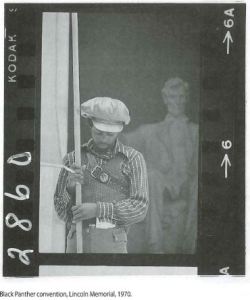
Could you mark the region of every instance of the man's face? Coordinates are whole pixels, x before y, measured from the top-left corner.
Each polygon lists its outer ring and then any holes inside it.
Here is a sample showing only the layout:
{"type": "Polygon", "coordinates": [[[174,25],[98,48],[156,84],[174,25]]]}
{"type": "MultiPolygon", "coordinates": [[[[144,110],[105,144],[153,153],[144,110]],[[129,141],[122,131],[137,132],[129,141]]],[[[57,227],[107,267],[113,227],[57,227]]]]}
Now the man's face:
{"type": "Polygon", "coordinates": [[[93,125],[91,129],[91,134],[95,144],[100,150],[107,150],[113,147],[115,142],[118,135],[118,133],[108,132],[101,131],[96,128],[93,125]]]}
{"type": "Polygon", "coordinates": [[[170,89],[167,94],[163,92],[163,96],[164,102],[166,105],[168,109],[168,113],[176,117],[180,115],[185,114],[186,97],[184,88],[181,88],[177,89],[170,89]]]}

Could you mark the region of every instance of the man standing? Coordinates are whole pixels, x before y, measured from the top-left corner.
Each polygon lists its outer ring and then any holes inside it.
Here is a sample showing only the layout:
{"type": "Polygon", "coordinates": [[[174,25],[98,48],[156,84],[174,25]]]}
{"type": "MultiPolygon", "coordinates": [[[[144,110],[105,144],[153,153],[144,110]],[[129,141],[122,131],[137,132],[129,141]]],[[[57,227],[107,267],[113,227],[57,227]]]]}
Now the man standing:
{"type": "Polygon", "coordinates": [[[127,253],[127,230],[130,225],[142,221],[145,217],[149,203],[147,174],[145,162],[141,153],[130,147],[123,145],[118,139],[118,135],[130,121],[129,111],[122,101],[106,97],[97,97],[84,102],[81,106],[81,115],[89,120],[91,128],[91,138],[88,143],[82,145],[81,152],[81,158],[82,166],[76,166],[74,152],[68,153],[64,159],[64,165],[73,170],[74,174],[63,168],[60,173],[54,198],[55,208],[59,217],[65,221],[68,229],[67,246],[66,253],[76,253],[76,242],[75,223],[82,222],[83,253],[127,253]],[[82,185],[82,201],[81,205],[75,205],[75,187],[78,182],[82,185]]]}

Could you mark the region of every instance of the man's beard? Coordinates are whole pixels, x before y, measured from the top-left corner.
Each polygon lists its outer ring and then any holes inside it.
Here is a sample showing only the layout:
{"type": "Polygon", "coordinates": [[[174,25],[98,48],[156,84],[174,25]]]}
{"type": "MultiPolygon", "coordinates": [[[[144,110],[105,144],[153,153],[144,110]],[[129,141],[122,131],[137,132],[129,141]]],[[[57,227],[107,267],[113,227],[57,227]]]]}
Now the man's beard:
{"type": "Polygon", "coordinates": [[[94,147],[97,152],[104,153],[112,150],[115,144],[115,141],[114,143],[110,145],[102,143],[98,143],[100,144],[94,142],[94,147]]]}

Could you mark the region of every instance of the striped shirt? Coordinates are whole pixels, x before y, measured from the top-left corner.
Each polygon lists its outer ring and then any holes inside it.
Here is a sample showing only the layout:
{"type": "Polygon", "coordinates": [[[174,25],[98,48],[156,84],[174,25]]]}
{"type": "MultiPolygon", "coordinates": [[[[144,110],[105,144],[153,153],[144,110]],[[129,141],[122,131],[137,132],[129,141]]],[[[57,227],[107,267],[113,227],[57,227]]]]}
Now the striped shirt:
{"type": "MultiPolygon", "coordinates": [[[[117,140],[114,149],[104,154],[100,154],[95,150],[95,146],[92,139],[87,143],[82,146],[83,149],[92,153],[95,157],[98,163],[102,163],[102,160],[109,160],[116,156],[119,152],[126,156],[128,160],[128,167],[130,171],[128,174],[130,186],[129,191],[129,198],[118,201],[108,202],[97,202],[97,217],[104,220],[110,220],[117,224],[127,226],[142,221],[145,217],[149,205],[148,188],[148,181],[145,161],[141,153],[130,147],[124,145],[117,140]]],[[[66,188],[69,172],[63,168],[60,173],[54,198],[55,208],[59,217],[65,221],[70,223],[72,216],[71,211],[71,207],[73,204],[71,197],[66,188]]],[[[64,165],[70,167],[74,162],[74,152],[69,152],[64,159],[64,165]]]]}

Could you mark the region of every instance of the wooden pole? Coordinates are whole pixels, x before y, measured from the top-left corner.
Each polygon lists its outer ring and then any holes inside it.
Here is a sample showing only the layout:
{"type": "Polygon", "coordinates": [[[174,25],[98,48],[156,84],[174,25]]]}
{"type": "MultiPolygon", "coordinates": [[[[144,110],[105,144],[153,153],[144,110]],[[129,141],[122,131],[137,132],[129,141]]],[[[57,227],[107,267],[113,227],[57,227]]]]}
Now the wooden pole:
{"type": "MultiPolygon", "coordinates": [[[[80,136],[81,138],[80,131],[80,101],[79,78],[79,65],[78,42],[78,18],[77,13],[72,13],[72,43],[73,65],[73,85],[74,107],[74,132],[75,154],[75,162],[77,166],[81,166],[81,145],[80,136]]],[[[83,253],[82,232],[82,222],[77,222],[76,227],[77,253],[83,253]]],[[[81,184],[76,184],[76,205],[80,205],[82,203],[81,198],[81,184]]]]}

